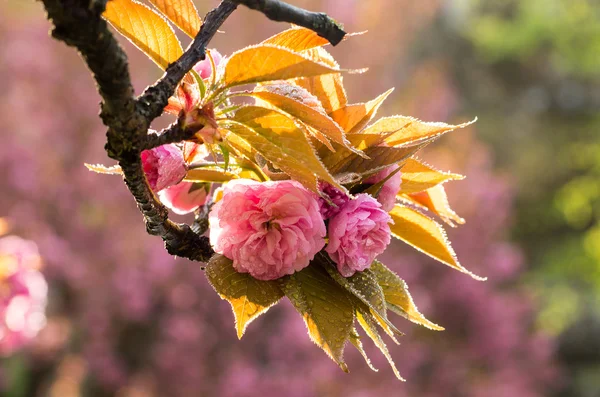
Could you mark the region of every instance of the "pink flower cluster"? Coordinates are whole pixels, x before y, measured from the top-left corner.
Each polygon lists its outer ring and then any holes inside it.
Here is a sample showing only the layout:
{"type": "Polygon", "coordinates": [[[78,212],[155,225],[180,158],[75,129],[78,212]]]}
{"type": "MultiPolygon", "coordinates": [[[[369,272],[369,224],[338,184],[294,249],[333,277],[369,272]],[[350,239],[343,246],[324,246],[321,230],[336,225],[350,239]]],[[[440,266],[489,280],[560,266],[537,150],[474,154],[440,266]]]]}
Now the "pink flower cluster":
{"type": "Polygon", "coordinates": [[[46,322],[45,311],[47,299],[48,286],[43,276],[38,270],[41,263],[37,248],[33,242],[27,241],[15,236],[7,236],[0,239],[0,355],[8,355],[28,344],[44,326],[46,322]]]}
{"type": "MultiPolygon", "coordinates": [[[[210,239],[215,251],[233,260],[233,265],[238,271],[262,280],[273,280],[303,269],[326,244],[325,237],[329,238],[325,250],[336,263],[339,272],[346,277],[352,276],[355,272],[367,269],[378,255],[382,253],[390,242],[390,226],[391,218],[378,201],[368,194],[359,194],[353,199],[332,186],[322,184],[322,190],[330,199],[319,198],[296,181],[258,182],[247,180],[236,180],[224,185],[222,199],[214,205],[210,213],[210,239]]],[[[381,190],[386,207],[392,209],[399,187],[399,178],[389,178],[381,190]]],[[[374,178],[383,181],[392,171],[383,171],[374,178]]]]}

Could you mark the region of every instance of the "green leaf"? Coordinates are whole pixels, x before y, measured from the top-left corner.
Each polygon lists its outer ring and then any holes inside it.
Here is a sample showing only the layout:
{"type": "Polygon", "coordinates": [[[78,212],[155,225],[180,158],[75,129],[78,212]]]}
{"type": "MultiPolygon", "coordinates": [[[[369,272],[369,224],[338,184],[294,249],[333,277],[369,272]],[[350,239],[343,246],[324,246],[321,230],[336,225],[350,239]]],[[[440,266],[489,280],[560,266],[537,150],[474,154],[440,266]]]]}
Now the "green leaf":
{"type": "Polygon", "coordinates": [[[455,269],[467,274],[476,279],[483,281],[485,278],[480,277],[470,272],[459,263],[442,226],[417,210],[398,204],[389,212],[394,222],[390,227],[393,236],[405,242],[420,251],[445,264],[455,269]]]}
{"type": "Polygon", "coordinates": [[[103,17],[123,35],[158,65],[164,70],[169,64],[174,62],[183,54],[183,50],[173,30],[163,17],[147,6],[134,0],[112,0],[107,3],[103,17]]]}
{"type": "Polygon", "coordinates": [[[334,281],[321,266],[310,265],[301,271],[281,279],[281,285],[286,296],[303,318],[307,327],[309,335],[313,341],[327,353],[344,371],[349,372],[343,357],[344,345],[351,337],[354,320],[354,309],[347,292],[334,281]]]}
{"type": "Polygon", "coordinates": [[[248,325],[272,306],[276,304],[284,295],[278,285],[278,281],[264,281],[256,279],[246,273],[239,273],[233,267],[231,260],[219,254],[215,254],[208,263],[206,267],[206,275],[209,282],[222,299],[226,300],[231,304],[236,322],[236,327],[238,338],[242,337],[248,325]]]}
{"type": "Polygon", "coordinates": [[[363,329],[379,349],[384,355],[392,368],[394,373],[399,380],[404,381],[396,367],[387,347],[377,329],[377,323],[371,312],[367,309],[369,308],[361,302],[356,309],[356,316],[359,323],[363,329]]]}
{"type": "Polygon", "coordinates": [[[218,182],[218,183],[231,181],[231,180],[240,178],[235,174],[218,169],[200,168],[196,168],[194,169],[190,169],[185,176],[184,180],[188,182],[218,182]]]}
{"type": "Polygon", "coordinates": [[[246,141],[249,145],[277,167],[294,179],[298,181],[311,190],[318,192],[317,179],[325,181],[339,188],[343,189],[333,178],[317,157],[304,132],[292,119],[278,111],[256,106],[248,106],[237,111],[233,121],[227,128],[239,137],[246,141]]]}
{"type": "Polygon", "coordinates": [[[377,369],[373,366],[362,345],[361,339],[356,330],[357,329],[354,329],[350,336],[350,341],[352,345],[356,348],[363,357],[370,369],[374,371],[374,372],[378,372],[378,369],[377,369]]]}
{"type": "Polygon", "coordinates": [[[271,45],[258,45],[245,48],[232,54],[226,64],[223,78],[225,87],[277,80],[284,80],[301,77],[311,77],[331,73],[340,72],[339,68],[317,62],[303,55],[284,48],[271,45]]]}
{"type": "Polygon", "coordinates": [[[195,6],[192,0],[148,0],[171,21],[184,32],[191,37],[194,38],[200,29],[202,23],[195,6]]]}
{"type": "Polygon", "coordinates": [[[352,276],[348,277],[344,277],[340,274],[332,261],[324,253],[320,253],[315,261],[323,266],[332,278],[340,285],[369,308],[373,315],[392,339],[396,342],[394,335],[400,336],[404,335],[387,319],[387,308],[383,292],[377,281],[375,275],[368,269],[362,272],[357,272],[352,276]]]}
{"type": "Polygon", "coordinates": [[[394,312],[404,317],[413,322],[434,330],[442,331],[444,328],[426,319],[418,310],[408,290],[408,287],[404,281],[379,261],[375,261],[370,268],[374,275],[375,275],[382,290],[389,308],[394,312]]]}

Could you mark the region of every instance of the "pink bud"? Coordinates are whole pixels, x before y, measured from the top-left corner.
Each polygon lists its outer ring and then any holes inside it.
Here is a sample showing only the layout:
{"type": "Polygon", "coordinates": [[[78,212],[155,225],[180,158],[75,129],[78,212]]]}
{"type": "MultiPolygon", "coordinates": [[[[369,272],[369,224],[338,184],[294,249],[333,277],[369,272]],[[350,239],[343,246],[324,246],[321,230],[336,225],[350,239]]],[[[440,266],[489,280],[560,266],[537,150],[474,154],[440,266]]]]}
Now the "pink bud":
{"type": "Polygon", "coordinates": [[[181,215],[189,213],[194,211],[206,203],[211,184],[204,183],[180,182],[176,185],[167,188],[159,192],[158,195],[162,203],[176,213],[181,215]]]}
{"type": "Polygon", "coordinates": [[[141,153],[142,164],[149,184],[153,191],[158,192],[181,181],[185,177],[187,170],[182,151],[175,144],[168,144],[150,150],[146,150],[141,153]]]}
{"type": "MultiPolygon", "coordinates": [[[[193,68],[203,79],[210,77],[212,73],[212,69],[210,60],[207,54],[204,60],[197,63],[193,68]]],[[[210,49],[210,53],[214,60],[215,66],[218,66],[222,59],[222,55],[215,49],[210,49]]]]}

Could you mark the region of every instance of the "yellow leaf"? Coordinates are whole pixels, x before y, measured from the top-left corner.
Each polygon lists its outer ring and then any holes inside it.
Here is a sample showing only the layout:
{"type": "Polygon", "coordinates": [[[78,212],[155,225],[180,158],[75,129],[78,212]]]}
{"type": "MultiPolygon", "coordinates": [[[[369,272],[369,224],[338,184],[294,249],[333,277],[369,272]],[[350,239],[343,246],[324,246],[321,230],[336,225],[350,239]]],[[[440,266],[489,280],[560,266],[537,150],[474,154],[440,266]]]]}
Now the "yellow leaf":
{"type": "Polygon", "coordinates": [[[349,340],[353,330],[354,316],[354,309],[346,291],[333,280],[321,266],[309,266],[301,271],[281,279],[281,287],[297,311],[302,315],[312,340],[328,354],[344,371],[349,372],[343,358],[344,344],[349,340]]]}
{"type": "Polygon", "coordinates": [[[411,201],[428,209],[437,215],[450,226],[455,227],[454,221],[458,224],[464,224],[465,220],[456,214],[451,208],[448,201],[448,198],[443,185],[438,185],[421,192],[409,194],[405,196],[411,201]]]}
{"type": "Polygon", "coordinates": [[[400,194],[407,194],[420,192],[450,180],[460,180],[464,179],[464,176],[452,173],[440,171],[429,165],[419,160],[410,157],[404,164],[401,169],[402,175],[402,181],[400,194]]]}
{"type": "Polygon", "coordinates": [[[92,164],[84,163],[85,167],[89,170],[98,173],[102,174],[117,175],[122,175],[122,170],[120,166],[118,165],[109,166],[105,166],[101,164],[92,164]]]}
{"type": "Polygon", "coordinates": [[[328,172],[317,157],[304,132],[295,122],[285,115],[275,110],[254,106],[248,106],[237,111],[234,119],[228,129],[239,137],[246,141],[249,145],[277,167],[294,179],[298,180],[311,190],[318,192],[317,178],[327,182],[339,188],[343,189],[328,172]]]}
{"type": "Polygon", "coordinates": [[[393,133],[383,141],[390,146],[396,146],[429,138],[439,136],[455,129],[466,127],[474,123],[476,119],[472,121],[457,125],[453,125],[437,122],[424,122],[411,117],[401,116],[394,116],[386,119],[388,124],[387,127],[393,133]]]}
{"type": "Polygon", "coordinates": [[[235,179],[239,179],[238,175],[220,170],[215,169],[201,168],[196,168],[188,171],[184,179],[185,181],[192,182],[226,182],[235,179]]]}
{"type": "Polygon", "coordinates": [[[478,280],[484,280],[486,279],[475,275],[467,270],[459,263],[443,228],[438,223],[414,209],[400,205],[396,205],[390,213],[394,224],[390,226],[392,235],[437,260],[453,268],[469,275],[478,280]]]}
{"type": "MultiPolygon", "coordinates": [[[[342,107],[346,106],[347,102],[347,97],[345,89],[343,85],[343,80],[340,72],[312,77],[295,79],[294,83],[304,88],[317,97],[328,114],[342,107]]],[[[339,66],[328,52],[319,46],[303,53],[313,59],[335,68],[339,68],[339,66]]]]}
{"type": "Polygon", "coordinates": [[[331,113],[331,117],[349,134],[353,134],[361,131],[369,122],[372,119],[383,102],[394,90],[390,89],[373,100],[366,103],[347,105],[331,113]]]}
{"type": "Polygon", "coordinates": [[[195,6],[192,0],[149,0],[152,4],[185,33],[193,38],[197,35],[202,23],[195,6]]]}
{"type": "Polygon", "coordinates": [[[370,270],[376,275],[378,282],[382,289],[388,306],[391,310],[413,322],[434,330],[442,331],[444,328],[426,319],[418,310],[409,292],[406,283],[393,272],[385,266],[380,261],[376,261],[371,265],[370,270]]]}
{"type": "Polygon", "coordinates": [[[236,329],[238,338],[242,337],[248,325],[272,306],[276,304],[284,295],[278,285],[278,281],[264,281],[256,279],[246,273],[239,273],[233,267],[231,260],[219,254],[215,254],[208,263],[206,267],[206,275],[209,282],[222,299],[226,300],[231,304],[236,322],[236,329]]]}
{"type": "Polygon", "coordinates": [[[228,87],[239,85],[278,80],[283,80],[301,77],[309,77],[332,73],[340,72],[339,68],[330,66],[312,60],[306,56],[281,47],[269,45],[258,45],[245,48],[232,54],[225,67],[224,78],[224,84],[228,87]]]}
{"type": "Polygon", "coordinates": [[[287,48],[295,52],[299,52],[311,49],[316,47],[320,47],[329,43],[328,40],[320,36],[312,30],[301,27],[294,27],[277,34],[265,40],[260,44],[269,44],[287,48]]]}
{"type": "Polygon", "coordinates": [[[249,94],[278,108],[288,114],[296,118],[338,144],[346,147],[350,150],[355,151],[350,145],[345,136],[344,132],[336,122],[328,116],[318,99],[301,87],[287,83],[279,83],[260,87],[260,89],[249,94]]]}
{"type": "Polygon", "coordinates": [[[165,19],[153,10],[145,5],[134,0],[110,0],[107,4],[103,17],[118,31],[149,57],[158,65],[165,70],[169,64],[177,60],[183,53],[182,48],[172,28],[165,19]]]}
{"type": "Polygon", "coordinates": [[[369,368],[375,372],[378,372],[378,368],[377,370],[372,364],[363,347],[361,342],[360,337],[356,331],[356,329],[354,329],[350,336],[350,341],[353,346],[358,350],[363,357],[369,368]]]}
{"type": "Polygon", "coordinates": [[[359,323],[368,336],[372,339],[375,344],[384,355],[392,368],[394,373],[399,380],[404,381],[396,367],[394,362],[385,343],[378,332],[376,321],[372,315],[364,305],[359,305],[356,311],[356,316],[359,323]]]}

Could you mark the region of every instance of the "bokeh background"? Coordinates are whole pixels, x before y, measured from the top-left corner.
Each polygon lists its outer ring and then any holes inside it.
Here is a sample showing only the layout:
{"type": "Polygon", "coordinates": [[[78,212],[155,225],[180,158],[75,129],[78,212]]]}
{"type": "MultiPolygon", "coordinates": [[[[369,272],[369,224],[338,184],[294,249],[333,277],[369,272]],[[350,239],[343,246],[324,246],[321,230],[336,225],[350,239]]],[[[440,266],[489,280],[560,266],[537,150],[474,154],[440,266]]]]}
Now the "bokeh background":
{"type": "MultiPolygon", "coordinates": [[[[422,155],[431,165],[468,175],[467,180],[446,184],[452,205],[468,224],[448,233],[464,266],[490,279],[480,283],[433,261],[402,244],[391,246],[383,261],[407,281],[422,312],[448,329],[440,334],[398,319],[398,328],[407,333],[400,346],[387,343],[407,383],[398,382],[380,354],[366,343],[378,373],[370,371],[356,351],[346,351],[352,374],[344,374],[307,338],[302,321],[289,304],[280,304],[252,325],[241,342],[236,339],[230,307],[210,289],[198,264],[168,257],[159,239],[145,235],[142,219],[119,177],[91,175],[82,163],[108,163],[103,148],[105,131],[97,116],[99,99],[88,71],[73,50],[48,38],[49,25],[39,1],[0,0],[0,217],[9,223],[7,234],[20,237],[0,240],[0,249],[41,258],[41,272],[49,285],[46,298],[43,280],[24,292],[33,308],[47,303],[45,314],[31,313],[35,324],[46,325],[33,340],[26,335],[0,335],[0,396],[118,396],[122,397],[179,396],[345,396],[600,397],[600,2],[593,0],[292,0],[292,4],[330,13],[351,32],[369,31],[332,49],[342,67],[371,69],[365,75],[344,77],[351,102],[366,102],[391,87],[397,88],[379,113],[412,115],[428,121],[462,122],[478,116],[476,126],[447,135],[422,155]]],[[[211,45],[224,54],[257,42],[287,27],[241,7],[226,23],[211,45]]],[[[160,71],[126,42],[137,92],[160,76],[160,71]]],[[[217,4],[212,0],[195,0],[202,15],[217,4]]]]}

